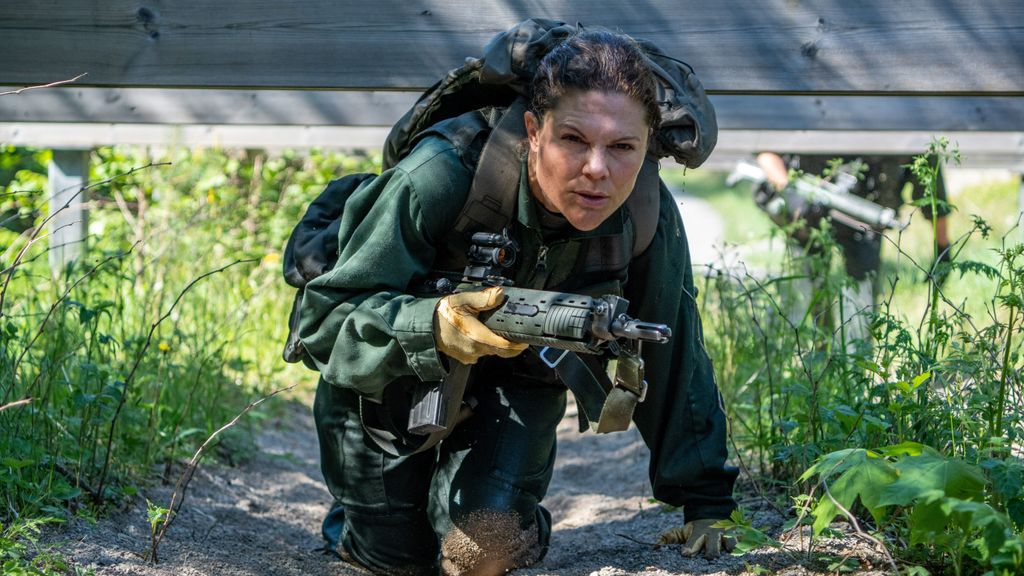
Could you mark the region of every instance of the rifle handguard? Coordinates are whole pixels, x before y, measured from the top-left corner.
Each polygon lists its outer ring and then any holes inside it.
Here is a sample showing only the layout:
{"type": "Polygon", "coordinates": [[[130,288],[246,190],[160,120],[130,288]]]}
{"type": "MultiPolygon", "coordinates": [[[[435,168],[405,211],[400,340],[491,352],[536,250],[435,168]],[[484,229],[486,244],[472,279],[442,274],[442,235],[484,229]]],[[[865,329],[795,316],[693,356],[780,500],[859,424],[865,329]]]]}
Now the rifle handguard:
{"type": "MultiPolygon", "coordinates": [[[[538,347],[566,351],[550,359],[548,350],[543,350],[540,358],[551,367],[557,366],[566,352],[596,354],[607,348],[617,354],[621,351],[619,341],[643,342],[666,343],[671,337],[670,326],[637,320],[627,315],[628,300],[617,295],[605,295],[597,298],[586,295],[512,287],[510,281],[500,273],[515,260],[517,247],[507,234],[476,233],[472,236],[473,244],[468,254],[470,261],[465,270],[462,283],[455,288],[455,292],[477,291],[495,285],[502,286],[504,301],[496,308],[478,313],[477,318],[491,331],[509,341],[538,347]]],[[[407,430],[415,434],[427,434],[443,432],[452,426],[463,391],[457,390],[458,399],[445,381],[434,385],[423,385],[416,391],[407,430]]],[[[642,397],[645,393],[641,375],[640,382],[625,388],[642,397]]],[[[451,288],[451,282],[443,278],[435,282],[435,289],[451,288]]]]}

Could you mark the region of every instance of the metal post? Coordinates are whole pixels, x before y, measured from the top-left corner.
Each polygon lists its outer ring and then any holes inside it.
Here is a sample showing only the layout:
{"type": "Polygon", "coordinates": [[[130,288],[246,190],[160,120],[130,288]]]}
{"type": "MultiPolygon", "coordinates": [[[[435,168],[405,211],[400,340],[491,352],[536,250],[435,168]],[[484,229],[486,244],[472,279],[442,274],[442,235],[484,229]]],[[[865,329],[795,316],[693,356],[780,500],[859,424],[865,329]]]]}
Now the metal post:
{"type": "Polygon", "coordinates": [[[89,150],[54,150],[52,159],[49,165],[49,208],[51,214],[57,213],[49,224],[49,265],[54,274],[60,274],[68,264],[85,254],[85,242],[88,230],[87,213],[83,206],[85,193],[83,189],[88,179],[89,150]]]}

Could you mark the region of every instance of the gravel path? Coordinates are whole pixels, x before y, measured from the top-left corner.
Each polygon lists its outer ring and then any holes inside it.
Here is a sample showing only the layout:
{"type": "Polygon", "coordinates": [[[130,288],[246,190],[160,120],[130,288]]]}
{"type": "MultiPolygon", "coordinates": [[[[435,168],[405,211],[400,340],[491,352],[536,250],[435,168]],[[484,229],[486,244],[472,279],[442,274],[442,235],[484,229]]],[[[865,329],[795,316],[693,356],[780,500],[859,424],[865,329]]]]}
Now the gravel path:
{"type": "MultiPolygon", "coordinates": [[[[319,474],[316,438],[309,409],[295,402],[287,407],[285,415],[267,423],[257,440],[259,451],[249,460],[235,467],[218,464],[201,465],[190,486],[185,505],[159,549],[160,564],[152,565],[140,557],[149,544],[144,498],[138,498],[132,505],[93,525],[80,520],[49,532],[44,541],[67,555],[77,566],[94,570],[97,575],[184,576],[359,575],[367,574],[315,551],[320,544],[318,525],[330,499],[319,474]]],[[[636,576],[716,575],[749,573],[751,565],[771,567],[779,574],[816,574],[797,565],[800,556],[765,550],[738,557],[727,556],[714,561],[682,558],[677,545],[656,549],[651,545],[662,531],[682,525],[682,515],[651,501],[647,474],[648,454],[635,429],[610,435],[578,434],[572,408],[559,427],[559,454],[555,473],[546,503],[555,521],[551,553],[537,566],[515,572],[525,576],[557,575],[636,576]]],[[[168,503],[171,487],[157,486],[144,491],[145,497],[156,503],[168,503]]],[[[764,510],[755,514],[755,521],[778,525],[778,517],[764,510]]]]}

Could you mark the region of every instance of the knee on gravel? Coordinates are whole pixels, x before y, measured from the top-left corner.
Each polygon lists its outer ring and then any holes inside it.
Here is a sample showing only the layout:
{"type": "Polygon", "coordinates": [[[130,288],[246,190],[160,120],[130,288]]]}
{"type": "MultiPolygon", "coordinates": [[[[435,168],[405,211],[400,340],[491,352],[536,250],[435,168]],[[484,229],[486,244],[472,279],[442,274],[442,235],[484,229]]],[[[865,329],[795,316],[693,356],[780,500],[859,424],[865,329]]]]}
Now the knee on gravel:
{"type": "Polygon", "coordinates": [[[522,529],[520,515],[514,512],[487,510],[473,511],[464,519],[455,523],[442,542],[442,576],[487,576],[503,574],[512,569],[526,567],[538,561],[543,555],[543,548],[540,543],[537,522],[531,522],[528,527],[522,529]]]}

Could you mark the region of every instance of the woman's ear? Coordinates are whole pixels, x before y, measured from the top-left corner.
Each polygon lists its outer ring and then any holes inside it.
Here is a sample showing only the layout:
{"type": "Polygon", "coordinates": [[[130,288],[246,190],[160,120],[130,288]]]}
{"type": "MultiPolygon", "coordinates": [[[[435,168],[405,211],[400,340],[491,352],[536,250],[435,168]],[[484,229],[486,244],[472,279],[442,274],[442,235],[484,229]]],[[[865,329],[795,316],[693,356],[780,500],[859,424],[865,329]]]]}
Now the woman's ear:
{"type": "Polygon", "coordinates": [[[540,122],[536,115],[530,111],[526,111],[524,114],[524,122],[529,143],[531,150],[536,150],[539,142],[540,122]]]}

